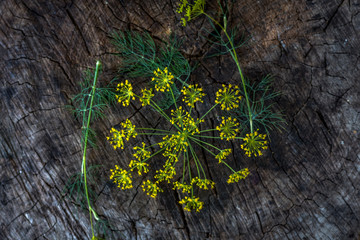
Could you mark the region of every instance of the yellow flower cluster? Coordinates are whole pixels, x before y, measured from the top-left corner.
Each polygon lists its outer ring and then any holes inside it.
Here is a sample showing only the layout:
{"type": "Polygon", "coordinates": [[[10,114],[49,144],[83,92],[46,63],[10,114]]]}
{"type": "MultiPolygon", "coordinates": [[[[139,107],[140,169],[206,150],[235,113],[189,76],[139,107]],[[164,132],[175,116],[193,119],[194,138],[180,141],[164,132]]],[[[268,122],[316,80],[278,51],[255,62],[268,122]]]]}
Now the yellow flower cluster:
{"type": "Polygon", "coordinates": [[[201,189],[203,189],[208,190],[210,186],[211,190],[212,189],[214,188],[215,184],[214,182],[208,179],[201,179],[198,177],[196,177],[192,179],[191,184],[191,185],[195,184],[201,189]]]}
{"type": "Polygon", "coordinates": [[[232,150],[230,149],[226,149],[222,150],[214,157],[219,160],[219,163],[222,163],[222,159],[223,161],[227,156],[231,154],[232,150]]]}
{"type": "Polygon", "coordinates": [[[184,209],[190,212],[192,210],[196,210],[198,213],[203,207],[203,202],[199,201],[199,198],[195,198],[194,196],[190,197],[185,196],[185,198],[178,202],[181,204],[183,204],[185,205],[184,209]]]}
{"type": "Polygon", "coordinates": [[[181,0],[177,10],[178,13],[183,13],[185,9],[185,12],[184,17],[181,18],[182,25],[185,26],[186,26],[186,22],[187,22],[203,13],[204,12],[205,0],[195,0],[194,4],[190,4],[189,5],[188,0],[181,0]]]}
{"type": "Polygon", "coordinates": [[[138,174],[141,175],[142,175],[142,171],[144,173],[147,173],[149,170],[148,165],[149,167],[149,164],[145,162],[143,162],[139,160],[131,160],[129,164],[130,170],[132,171],[136,168],[138,170],[138,174]]]}
{"type": "Polygon", "coordinates": [[[149,180],[145,181],[143,181],[142,186],[143,191],[148,193],[146,194],[149,195],[153,198],[155,198],[159,192],[163,192],[162,188],[161,190],[160,187],[155,183],[153,183],[149,180]]]}
{"type": "Polygon", "coordinates": [[[160,92],[169,91],[171,86],[173,83],[172,79],[175,77],[169,72],[168,71],[167,66],[164,70],[160,70],[159,68],[155,71],[154,72],[155,77],[151,78],[153,79],[151,80],[155,82],[155,87],[156,91],[162,91],[160,92]]]}
{"type": "Polygon", "coordinates": [[[242,149],[245,150],[245,154],[249,157],[251,157],[251,155],[257,156],[261,156],[262,155],[262,151],[260,151],[269,148],[266,146],[267,142],[266,140],[265,142],[266,134],[258,134],[258,130],[253,133],[247,134],[246,133],[246,137],[242,140],[244,140],[244,142],[241,146],[242,149]]]}
{"type": "Polygon", "coordinates": [[[157,181],[157,182],[168,181],[166,182],[170,183],[170,180],[173,179],[176,174],[175,167],[173,166],[166,166],[165,164],[164,169],[157,170],[156,172],[157,174],[153,177],[158,180],[157,181]]]}
{"type": "Polygon", "coordinates": [[[176,190],[182,190],[182,192],[183,192],[186,193],[184,192],[190,193],[191,189],[193,188],[191,184],[189,185],[185,183],[181,183],[177,181],[173,183],[174,187],[173,188],[174,190],[178,189],[176,190]]]}
{"type": "Polygon", "coordinates": [[[239,126],[239,123],[235,121],[237,120],[234,118],[228,117],[226,120],[223,116],[222,118],[222,122],[219,127],[218,125],[216,128],[219,132],[220,130],[220,137],[222,141],[225,137],[227,141],[235,139],[237,132],[239,132],[239,129],[236,127],[239,126]]]}
{"type": "Polygon", "coordinates": [[[228,180],[227,182],[228,184],[237,182],[242,179],[245,179],[250,173],[248,169],[249,168],[244,168],[246,169],[243,169],[230,175],[228,180]]]}
{"type": "Polygon", "coordinates": [[[163,136],[163,141],[158,143],[158,144],[160,147],[161,148],[165,148],[167,152],[168,150],[169,152],[173,151],[175,152],[182,151],[186,152],[187,150],[188,144],[187,139],[188,133],[186,132],[180,132],[180,131],[176,133],[178,134],[168,135],[164,137],[163,136]]]}
{"type": "Polygon", "coordinates": [[[124,142],[123,138],[125,138],[128,142],[130,138],[131,137],[135,138],[137,136],[137,132],[135,130],[135,124],[134,126],[128,118],[125,122],[126,123],[121,123],[121,126],[124,128],[119,131],[114,128],[111,128],[110,133],[110,135],[107,139],[114,149],[119,148],[123,149],[124,147],[124,142]]]}
{"type": "Polygon", "coordinates": [[[126,119],[125,123],[121,123],[121,126],[124,128],[122,132],[123,134],[123,135],[128,142],[130,138],[131,137],[135,138],[137,135],[137,133],[135,129],[135,125],[133,125],[129,119],[126,119]]]}
{"type": "Polygon", "coordinates": [[[202,97],[206,95],[202,92],[203,90],[203,89],[198,87],[198,84],[194,84],[196,85],[190,85],[187,87],[184,86],[182,90],[181,91],[183,94],[184,95],[183,100],[187,105],[193,108],[194,108],[194,104],[199,101],[202,102],[203,102],[202,97]]]}
{"type": "Polygon", "coordinates": [[[107,139],[109,142],[113,147],[116,151],[116,148],[120,148],[122,149],[124,148],[124,144],[123,137],[125,137],[124,133],[123,131],[119,131],[114,128],[111,128],[110,133],[111,134],[107,139]]]}
{"type": "Polygon", "coordinates": [[[163,154],[163,156],[167,158],[166,163],[165,161],[165,166],[169,166],[174,164],[178,162],[179,160],[178,161],[178,156],[174,153],[167,151],[166,150],[163,154]]]}
{"type": "Polygon", "coordinates": [[[179,124],[180,128],[183,121],[189,114],[189,113],[183,110],[182,106],[179,106],[178,108],[174,110],[172,108],[171,113],[172,119],[170,120],[171,124],[174,124],[179,123],[178,126],[179,124]]]}
{"type": "Polygon", "coordinates": [[[147,150],[146,145],[143,141],[142,143],[142,147],[138,146],[135,146],[133,149],[137,152],[133,154],[134,157],[139,160],[144,160],[150,157],[151,152],[147,150]]]}
{"type": "Polygon", "coordinates": [[[110,169],[111,173],[110,180],[113,180],[114,183],[118,184],[118,187],[122,189],[122,190],[129,189],[133,187],[131,178],[131,174],[129,173],[125,170],[120,168],[116,165],[115,164],[115,169],[110,169]]]}
{"type": "Polygon", "coordinates": [[[197,119],[196,121],[189,115],[183,120],[182,124],[183,132],[186,132],[190,134],[188,135],[192,135],[196,133],[200,133],[198,125],[203,122],[205,121],[197,119]]]}
{"type": "Polygon", "coordinates": [[[128,106],[130,102],[130,100],[135,100],[135,97],[133,92],[133,88],[131,84],[126,79],[125,83],[119,83],[116,90],[118,93],[116,94],[116,98],[119,103],[122,103],[123,106],[128,106]]]}
{"type": "Polygon", "coordinates": [[[240,95],[240,91],[238,90],[238,86],[232,86],[230,83],[227,88],[225,85],[222,85],[223,89],[219,89],[216,93],[216,98],[215,103],[217,104],[221,104],[221,109],[224,110],[224,109],[228,111],[232,109],[237,108],[239,107],[239,103],[242,97],[240,95]]]}
{"type": "Polygon", "coordinates": [[[142,94],[142,97],[139,97],[139,99],[142,104],[142,106],[150,105],[152,97],[154,96],[153,91],[153,90],[151,87],[148,91],[146,88],[141,90],[142,94]]]}

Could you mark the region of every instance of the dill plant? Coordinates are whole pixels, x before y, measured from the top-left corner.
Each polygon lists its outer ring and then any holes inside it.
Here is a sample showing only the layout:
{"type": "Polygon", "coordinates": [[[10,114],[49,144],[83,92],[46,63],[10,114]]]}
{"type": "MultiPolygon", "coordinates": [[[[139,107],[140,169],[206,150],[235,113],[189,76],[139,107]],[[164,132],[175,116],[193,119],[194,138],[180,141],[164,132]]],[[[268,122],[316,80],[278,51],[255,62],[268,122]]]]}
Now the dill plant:
{"type": "Polygon", "coordinates": [[[94,208],[94,201],[96,197],[96,193],[88,186],[90,181],[95,182],[94,179],[95,169],[99,167],[98,165],[87,166],[87,152],[89,147],[95,147],[95,132],[91,127],[91,123],[97,119],[105,117],[104,112],[105,109],[116,100],[116,95],[113,88],[109,85],[105,87],[97,87],[98,77],[101,70],[101,63],[97,61],[95,70],[94,72],[89,69],[84,72],[83,81],[80,82],[81,92],[72,98],[73,105],[71,108],[75,115],[82,122],[81,133],[81,142],[82,152],[81,171],[71,176],[68,180],[63,192],[68,198],[76,195],[75,202],[77,203],[83,208],[87,208],[89,212],[89,217],[91,226],[92,240],[101,239],[101,238],[95,235],[96,229],[99,233],[100,229],[104,235],[105,234],[109,225],[108,222],[100,218],[94,208]],[[96,223],[94,227],[94,219],[96,223]]]}
{"type": "MultiPolygon", "coordinates": [[[[185,86],[181,89],[182,97],[181,103],[176,101],[171,87],[175,76],[166,68],[162,69],[158,68],[154,71],[151,80],[154,84],[154,88],[142,89],[139,94],[134,91],[132,85],[128,80],[118,84],[116,97],[118,102],[125,107],[129,105],[131,101],[138,100],[144,107],[148,106],[157,112],[166,120],[167,124],[163,129],[138,127],[133,124],[129,119],[122,123],[119,129],[112,128],[107,139],[114,149],[123,149],[126,141],[140,136],[159,137],[153,145],[148,145],[144,142],[134,148],[133,158],[128,165],[129,169],[123,169],[116,165],[111,171],[110,179],[122,190],[133,188],[132,172],[135,171],[139,175],[145,174],[152,170],[150,159],[159,156],[163,159],[163,167],[155,171],[154,179],[147,179],[142,182],[141,187],[145,193],[154,199],[163,189],[159,186],[163,182],[172,183],[174,189],[183,192],[184,196],[179,202],[188,211],[200,211],[203,207],[203,203],[196,195],[196,191],[203,189],[207,190],[213,188],[215,184],[207,175],[204,169],[204,164],[196,153],[196,148],[201,148],[210,154],[221,164],[225,165],[231,171],[227,183],[237,182],[247,177],[249,173],[247,167],[236,172],[225,159],[231,154],[232,149],[222,149],[207,140],[212,139],[224,140],[229,141],[239,139],[246,141],[246,137],[238,136],[239,129],[237,120],[231,117],[223,117],[217,128],[201,130],[201,126],[206,116],[217,107],[226,112],[238,108],[242,98],[238,87],[233,85],[224,85],[217,92],[214,104],[208,111],[199,118],[194,117],[194,109],[196,104],[200,104],[204,95],[202,88],[196,84],[185,86]],[[174,105],[171,109],[165,110],[161,109],[154,99],[159,95],[167,92],[172,96],[174,105]],[[214,132],[219,132],[218,136],[209,135],[214,132]],[[173,180],[178,176],[179,180],[173,180]]],[[[263,144],[267,142],[258,141],[263,144]]],[[[265,149],[266,145],[261,147],[265,149]]]]}
{"type": "Polygon", "coordinates": [[[271,92],[271,79],[268,75],[259,82],[261,83],[251,85],[248,80],[244,77],[238,58],[236,50],[244,43],[236,45],[235,42],[237,31],[236,29],[228,30],[228,23],[226,14],[219,1],[222,20],[218,21],[212,16],[205,12],[205,0],[195,0],[192,4],[187,0],[180,0],[177,10],[178,13],[183,14],[181,21],[184,27],[188,22],[201,15],[205,15],[210,21],[213,31],[207,31],[215,40],[210,42],[227,49],[219,54],[230,54],[236,65],[241,79],[241,86],[240,91],[246,100],[241,102],[239,108],[234,108],[228,115],[232,116],[239,120],[244,137],[243,142],[240,146],[248,157],[262,155],[262,149],[266,148],[267,141],[265,139],[269,133],[269,129],[276,128],[281,130],[285,122],[281,113],[271,111],[272,104],[267,104],[280,93],[276,92],[271,92]],[[259,128],[264,129],[267,134],[259,134],[259,128]]]}

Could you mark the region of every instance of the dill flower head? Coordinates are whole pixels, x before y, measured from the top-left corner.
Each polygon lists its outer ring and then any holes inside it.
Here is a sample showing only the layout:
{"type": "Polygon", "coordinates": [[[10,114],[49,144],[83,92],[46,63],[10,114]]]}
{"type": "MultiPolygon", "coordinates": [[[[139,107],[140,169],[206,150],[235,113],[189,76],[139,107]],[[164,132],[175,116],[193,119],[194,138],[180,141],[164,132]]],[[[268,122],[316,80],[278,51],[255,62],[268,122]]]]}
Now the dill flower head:
{"type": "Polygon", "coordinates": [[[165,151],[163,154],[164,157],[167,157],[167,159],[165,163],[165,166],[169,166],[174,164],[175,163],[179,161],[178,158],[178,156],[176,154],[169,151],[165,151]]]}
{"type": "Polygon", "coordinates": [[[175,10],[179,13],[183,13],[185,11],[184,17],[181,18],[182,25],[186,27],[186,23],[192,19],[200,15],[204,12],[205,0],[195,0],[194,4],[190,4],[189,5],[188,0],[180,0],[180,2],[177,10],[175,10]]]}
{"type": "Polygon", "coordinates": [[[249,172],[248,168],[244,168],[246,169],[243,169],[230,175],[228,180],[228,184],[237,182],[242,179],[244,179],[248,176],[250,172],[249,172]]]}
{"type": "Polygon", "coordinates": [[[163,141],[158,143],[158,145],[161,147],[159,148],[164,148],[167,150],[165,151],[174,152],[182,151],[186,152],[187,150],[188,144],[187,139],[188,133],[186,132],[177,132],[176,134],[170,135],[163,137],[163,141]]]}
{"type": "Polygon", "coordinates": [[[154,72],[155,77],[151,78],[153,79],[151,80],[155,82],[155,87],[156,91],[162,91],[160,92],[169,91],[172,84],[173,84],[173,80],[171,80],[175,77],[169,72],[168,71],[167,66],[164,70],[160,70],[159,68],[155,71],[154,72]]]}
{"type": "Polygon", "coordinates": [[[245,150],[245,154],[249,157],[251,157],[251,155],[257,156],[261,156],[262,154],[262,150],[268,149],[266,147],[267,141],[265,141],[266,135],[267,134],[258,134],[258,130],[253,133],[247,134],[246,133],[246,137],[242,140],[244,140],[244,142],[241,146],[242,149],[245,150]]]}
{"type": "Polygon", "coordinates": [[[117,86],[116,90],[118,93],[117,95],[116,93],[116,98],[119,103],[122,103],[123,106],[128,106],[130,102],[130,100],[135,100],[135,97],[133,92],[133,88],[131,84],[126,79],[125,83],[119,83],[117,86]]]}
{"type": "Polygon", "coordinates": [[[222,159],[223,161],[227,156],[231,154],[232,150],[230,149],[226,149],[222,150],[214,157],[219,160],[219,163],[222,163],[222,159]]]}
{"type": "Polygon", "coordinates": [[[145,181],[143,181],[142,186],[143,191],[147,193],[147,195],[149,195],[153,198],[155,198],[159,192],[163,192],[163,190],[159,188],[159,186],[155,183],[153,183],[149,180],[145,181]]]}
{"type": "Polygon", "coordinates": [[[132,172],[135,168],[138,170],[138,174],[141,175],[142,175],[142,171],[144,173],[147,173],[149,170],[148,165],[149,167],[149,164],[145,162],[143,162],[139,160],[131,160],[129,164],[129,166],[132,172]]]}
{"type": "Polygon", "coordinates": [[[157,182],[168,181],[166,182],[170,183],[170,180],[173,179],[176,174],[175,167],[173,166],[166,166],[165,164],[164,169],[157,170],[156,172],[157,174],[153,177],[156,179],[158,179],[157,182]]]}
{"type": "Polygon", "coordinates": [[[236,127],[240,125],[239,124],[234,117],[234,119],[233,119],[230,117],[229,116],[226,120],[223,116],[222,118],[222,122],[219,127],[218,125],[216,128],[219,132],[220,130],[220,137],[222,141],[225,137],[227,141],[235,139],[237,132],[239,132],[239,129],[236,127]]]}
{"type": "Polygon", "coordinates": [[[212,189],[214,188],[215,184],[214,182],[208,179],[201,179],[197,177],[195,178],[193,178],[191,182],[192,185],[195,184],[201,189],[203,189],[208,190],[210,186],[211,190],[212,189]]]}
{"type": "Polygon", "coordinates": [[[203,89],[198,87],[198,84],[194,84],[196,85],[190,85],[187,87],[183,86],[185,87],[180,91],[184,94],[183,100],[187,105],[193,108],[195,103],[199,101],[203,103],[202,97],[206,95],[202,92],[203,90],[203,89]]]}
{"type": "Polygon", "coordinates": [[[177,181],[173,183],[174,187],[173,188],[174,190],[178,189],[176,190],[182,190],[182,192],[186,193],[184,192],[190,193],[191,189],[192,190],[193,187],[190,183],[190,185],[185,183],[181,183],[177,181]]]}
{"type": "Polygon", "coordinates": [[[107,137],[107,139],[112,146],[113,144],[113,147],[114,149],[119,148],[124,149],[124,144],[123,137],[125,137],[123,130],[121,131],[116,130],[115,128],[111,128],[110,132],[111,136],[107,137]]]}
{"type": "Polygon", "coordinates": [[[124,129],[123,131],[123,135],[126,139],[128,142],[130,138],[131,137],[135,138],[137,136],[137,132],[135,130],[135,125],[133,125],[129,119],[126,119],[125,123],[121,123],[121,125],[124,129]]]}
{"type": "Polygon", "coordinates": [[[224,110],[224,109],[228,111],[235,108],[239,107],[239,101],[241,100],[240,91],[238,90],[238,86],[232,86],[230,83],[227,88],[225,85],[221,85],[223,86],[223,89],[219,89],[216,93],[216,98],[215,103],[217,104],[221,104],[221,109],[224,110]]]}
{"type": "Polygon", "coordinates": [[[174,110],[172,108],[171,113],[171,115],[172,117],[170,121],[172,125],[173,124],[180,123],[177,125],[181,127],[181,122],[183,122],[185,118],[185,117],[189,115],[189,113],[182,109],[182,106],[179,106],[178,108],[174,110]]]}
{"type": "Polygon", "coordinates": [[[143,141],[142,143],[142,147],[138,146],[135,146],[133,149],[137,152],[133,154],[134,157],[139,160],[144,160],[150,157],[151,152],[147,150],[146,149],[146,145],[143,141]]]}
{"type": "Polygon", "coordinates": [[[198,125],[203,122],[205,121],[197,119],[196,121],[189,115],[185,118],[184,119],[182,125],[183,129],[183,133],[184,132],[190,133],[188,134],[190,135],[197,133],[200,133],[198,125]]]}
{"type": "Polygon", "coordinates": [[[199,198],[195,198],[194,196],[190,197],[185,196],[185,198],[178,202],[181,204],[185,204],[185,205],[184,209],[190,212],[192,210],[196,210],[198,213],[203,207],[203,202],[199,201],[199,198]]]}
{"type": "Polygon", "coordinates": [[[142,94],[142,97],[139,97],[139,99],[142,104],[142,106],[145,106],[150,104],[151,102],[151,98],[155,95],[153,94],[153,90],[151,87],[148,91],[146,88],[141,90],[142,94]]]}
{"type": "Polygon", "coordinates": [[[116,165],[115,164],[115,169],[110,169],[111,173],[110,179],[113,180],[114,183],[118,184],[118,187],[122,189],[122,190],[129,189],[133,187],[131,178],[131,174],[129,173],[125,170],[120,168],[116,165]]]}

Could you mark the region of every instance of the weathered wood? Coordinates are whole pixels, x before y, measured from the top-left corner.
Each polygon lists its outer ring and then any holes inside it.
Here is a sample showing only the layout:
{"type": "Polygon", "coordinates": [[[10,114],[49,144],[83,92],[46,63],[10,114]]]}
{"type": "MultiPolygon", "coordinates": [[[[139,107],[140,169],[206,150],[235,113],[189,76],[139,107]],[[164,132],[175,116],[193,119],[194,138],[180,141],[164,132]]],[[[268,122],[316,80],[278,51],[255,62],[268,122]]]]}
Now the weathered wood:
{"type": "MultiPolygon", "coordinates": [[[[245,0],[233,3],[231,13],[231,25],[239,24],[247,36],[251,36],[247,46],[240,50],[239,55],[246,76],[254,80],[269,73],[275,76],[275,89],[283,92],[275,107],[284,110],[288,124],[283,134],[273,132],[270,150],[263,157],[254,159],[243,157],[239,147],[234,143],[234,166],[248,167],[252,173],[248,179],[235,185],[228,185],[225,180],[227,172],[208,156],[203,156],[212,179],[217,182],[216,191],[200,196],[205,202],[204,210],[197,214],[184,212],[177,202],[180,196],[169,187],[154,200],[147,197],[139,187],[126,191],[120,191],[108,180],[110,168],[115,164],[127,166],[131,146],[123,151],[115,151],[104,141],[109,129],[133,114],[134,108],[113,107],[106,120],[96,122],[100,148],[89,151],[89,162],[104,165],[97,189],[99,195],[96,205],[98,212],[110,220],[115,239],[288,239],[359,239],[360,197],[360,153],[359,149],[360,127],[359,66],[360,52],[360,2],[356,0],[283,1],[265,0],[261,1],[245,0]]],[[[209,43],[199,37],[199,30],[210,26],[201,17],[184,28],[180,27],[179,16],[175,13],[176,1],[22,1],[8,0],[0,2],[0,48],[1,56],[0,69],[0,108],[1,112],[0,129],[0,239],[88,239],[90,232],[88,215],[69,202],[61,200],[61,192],[67,178],[79,170],[81,165],[80,124],[64,107],[77,92],[82,71],[87,67],[93,67],[97,58],[103,62],[105,71],[99,81],[109,81],[114,75],[120,59],[110,54],[115,51],[109,40],[109,34],[116,29],[131,29],[146,30],[156,37],[163,38],[173,31],[186,38],[184,52],[190,60],[200,60],[200,65],[191,78],[206,87],[208,101],[214,101],[214,89],[222,83],[235,83],[240,80],[230,57],[204,59],[200,57],[212,49],[209,43]]],[[[136,124],[146,123],[145,110],[141,109],[132,118],[136,124]]],[[[211,1],[210,8],[215,9],[216,1],[211,1]]],[[[134,184],[140,185],[140,178],[134,184]]]]}

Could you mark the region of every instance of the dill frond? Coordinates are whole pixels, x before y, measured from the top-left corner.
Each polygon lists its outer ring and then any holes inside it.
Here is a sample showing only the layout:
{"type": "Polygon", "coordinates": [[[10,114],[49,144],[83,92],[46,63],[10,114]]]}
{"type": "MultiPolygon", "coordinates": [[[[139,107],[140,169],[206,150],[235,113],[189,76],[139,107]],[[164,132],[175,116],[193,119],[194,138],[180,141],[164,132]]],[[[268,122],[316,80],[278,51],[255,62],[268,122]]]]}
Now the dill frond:
{"type": "MultiPolygon", "coordinates": [[[[127,32],[118,31],[120,32],[114,32],[112,36],[114,45],[117,51],[116,55],[121,56],[122,61],[119,67],[119,73],[133,78],[140,77],[149,77],[153,75],[154,69],[163,69],[167,68],[174,76],[175,82],[171,86],[176,97],[178,97],[180,90],[186,83],[192,70],[186,58],[181,53],[179,50],[181,43],[175,35],[171,35],[168,41],[160,41],[156,43],[149,33],[140,33],[131,31],[127,32]]],[[[171,93],[167,93],[159,103],[162,109],[168,109],[173,103],[171,93]]]]}
{"type": "MultiPolygon", "coordinates": [[[[269,130],[277,129],[281,132],[284,128],[286,123],[284,119],[284,115],[281,113],[273,111],[273,105],[272,101],[282,93],[278,92],[272,92],[272,84],[273,84],[271,76],[267,75],[258,83],[250,84],[248,80],[246,80],[246,87],[248,92],[254,126],[255,129],[259,128],[265,130],[267,135],[269,136],[269,130]]],[[[238,108],[229,114],[236,118],[240,121],[242,131],[246,132],[249,131],[248,127],[250,122],[247,105],[243,100],[238,108]]]]}

